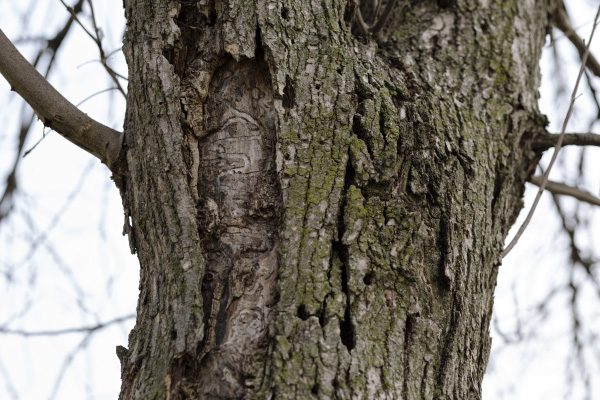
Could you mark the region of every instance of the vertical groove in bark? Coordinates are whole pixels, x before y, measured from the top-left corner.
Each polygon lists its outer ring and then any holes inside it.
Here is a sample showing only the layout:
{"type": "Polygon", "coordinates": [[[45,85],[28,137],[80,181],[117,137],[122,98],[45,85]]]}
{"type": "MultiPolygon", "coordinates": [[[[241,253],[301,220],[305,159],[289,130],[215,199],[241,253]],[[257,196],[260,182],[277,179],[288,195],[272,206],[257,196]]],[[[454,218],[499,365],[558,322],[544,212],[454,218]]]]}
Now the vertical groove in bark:
{"type": "Polygon", "coordinates": [[[278,231],[281,204],[279,184],[275,169],[276,119],[268,71],[264,62],[231,60],[216,73],[211,83],[210,94],[205,105],[206,135],[200,142],[199,188],[201,217],[199,225],[203,236],[203,247],[207,263],[202,290],[204,298],[205,339],[197,351],[201,363],[198,372],[200,393],[221,398],[238,398],[244,396],[246,387],[239,384],[253,381],[252,361],[258,352],[266,348],[267,332],[272,320],[272,307],[275,300],[275,285],[279,244],[278,231]]]}

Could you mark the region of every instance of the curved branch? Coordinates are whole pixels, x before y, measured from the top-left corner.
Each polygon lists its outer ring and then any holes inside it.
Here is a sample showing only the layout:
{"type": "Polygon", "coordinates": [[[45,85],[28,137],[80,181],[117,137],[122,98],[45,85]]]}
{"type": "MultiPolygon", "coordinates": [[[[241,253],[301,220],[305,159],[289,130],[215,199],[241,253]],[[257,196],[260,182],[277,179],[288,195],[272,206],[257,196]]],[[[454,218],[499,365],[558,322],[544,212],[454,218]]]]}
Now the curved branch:
{"type": "MultiPolygon", "coordinates": [[[[554,194],[559,195],[566,195],[588,203],[594,205],[600,206],[600,198],[599,198],[588,192],[565,184],[548,180],[545,189],[554,194]]],[[[542,183],[542,176],[534,176],[536,177],[531,177],[529,181],[533,184],[539,187],[542,183]]]]}
{"type": "Polygon", "coordinates": [[[358,7],[356,11],[357,22],[359,27],[361,31],[364,35],[368,35],[369,33],[369,28],[364,21],[362,14],[359,7],[358,7]]]}
{"type": "MultiPolygon", "coordinates": [[[[571,24],[569,16],[561,3],[557,5],[555,9],[552,13],[552,19],[558,29],[563,32],[576,48],[582,58],[586,50],[586,45],[584,41],[575,31],[571,24]]],[[[588,54],[586,62],[586,67],[595,75],[600,77],[600,64],[592,54],[588,54]]]]}
{"type": "MultiPolygon", "coordinates": [[[[378,17],[379,11],[383,0],[376,0],[376,4],[375,8],[374,17],[375,20],[372,26],[368,26],[364,20],[359,6],[356,11],[357,22],[361,32],[365,35],[371,34],[375,35],[382,29],[389,18],[397,0],[388,0],[385,8],[383,11],[382,15],[378,17]]],[[[407,0],[405,0],[400,9],[401,11],[407,3],[407,0]]]]}
{"type": "Polygon", "coordinates": [[[383,27],[385,24],[391,13],[396,2],[396,0],[388,0],[386,7],[383,12],[383,13],[377,20],[372,27],[369,28],[369,31],[374,34],[378,33],[383,27]]]}
{"type": "MultiPolygon", "coordinates": [[[[600,146],[600,135],[592,133],[566,133],[564,137],[562,145],[565,146],[569,145],[584,146],[600,146]]],[[[555,146],[560,135],[556,134],[545,133],[538,136],[533,140],[532,146],[534,150],[546,150],[555,146]]]]}
{"type": "Polygon", "coordinates": [[[81,111],[66,99],[24,58],[0,29],[0,72],[11,85],[11,89],[17,92],[34,110],[45,126],[50,127],[73,143],[95,156],[113,170],[120,153],[124,135],[94,120],[81,111]]]}

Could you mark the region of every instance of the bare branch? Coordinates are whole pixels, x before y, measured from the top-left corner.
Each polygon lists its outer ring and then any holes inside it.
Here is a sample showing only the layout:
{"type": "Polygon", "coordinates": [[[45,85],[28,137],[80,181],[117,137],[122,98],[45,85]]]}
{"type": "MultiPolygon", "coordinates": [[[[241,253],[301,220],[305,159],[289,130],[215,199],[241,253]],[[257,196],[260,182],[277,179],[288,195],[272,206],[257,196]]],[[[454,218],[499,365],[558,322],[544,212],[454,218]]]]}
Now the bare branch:
{"type": "Polygon", "coordinates": [[[94,29],[95,34],[92,34],[81,22],[77,16],[77,14],[73,8],[69,6],[62,0],[60,1],[71,15],[73,20],[77,22],[84,31],[96,44],[99,50],[100,58],[101,63],[123,96],[126,97],[126,94],[117,77],[123,77],[115,71],[108,65],[106,56],[102,45],[102,41],[99,28],[97,27],[93,5],[91,0],[87,0],[88,4],[90,8],[92,24],[94,29]]]}
{"type": "MultiPolygon", "coordinates": [[[[592,133],[565,133],[562,146],[572,145],[579,146],[600,146],[600,135],[592,133]]],[[[555,146],[558,141],[560,134],[553,134],[547,133],[537,136],[533,141],[533,149],[538,150],[546,150],[555,146]]]]}
{"type": "MultiPolygon", "coordinates": [[[[588,70],[586,70],[585,73],[587,84],[592,96],[591,96],[594,103],[596,107],[596,119],[600,118],[600,104],[599,100],[598,93],[592,81],[592,78],[588,70]]],[[[590,130],[592,125],[593,127],[593,121],[590,125],[590,130]]]]}
{"type": "Polygon", "coordinates": [[[58,330],[38,331],[13,330],[2,328],[0,328],[0,334],[6,334],[17,335],[25,337],[42,336],[55,336],[76,333],[91,333],[109,326],[135,318],[135,315],[127,315],[111,320],[91,326],[75,328],[70,328],[58,330]]]}
{"type": "MultiPolygon", "coordinates": [[[[18,166],[21,159],[21,153],[24,148],[31,126],[34,120],[34,113],[30,112],[26,117],[22,118],[21,126],[19,130],[18,142],[15,159],[11,170],[7,176],[4,192],[0,199],[0,223],[9,214],[12,209],[14,200],[14,193],[18,185],[16,175],[18,166]]],[[[39,50],[32,65],[37,68],[39,62],[44,54],[50,54],[50,59],[47,64],[44,76],[48,75],[54,63],[55,56],[72,26],[73,19],[69,18],[61,30],[53,38],[45,40],[47,44],[46,48],[39,50]]],[[[72,7],[75,13],[81,12],[84,0],[80,0],[72,7]]]]}
{"type": "MultiPolygon", "coordinates": [[[[552,192],[552,198],[557,210],[559,216],[560,216],[563,228],[566,234],[568,235],[571,249],[570,253],[571,263],[571,277],[573,273],[575,266],[579,265],[585,272],[589,281],[595,288],[598,295],[600,295],[600,284],[592,268],[597,261],[592,258],[583,256],[583,252],[577,244],[575,238],[575,233],[577,229],[577,223],[573,224],[568,222],[568,218],[560,203],[557,195],[552,192]]],[[[571,281],[569,285],[574,283],[570,277],[571,281]]],[[[573,219],[577,219],[575,215],[573,219]]]]}
{"type": "Polygon", "coordinates": [[[390,15],[396,2],[396,0],[388,0],[388,1],[382,15],[378,18],[373,26],[369,29],[371,33],[375,34],[379,32],[383,27],[390,15]]]}
{"type": "MultiPolygon", "coordinates": [[[[565,195],[573,197],[577,199],[588,203],[594,205],[600,206],[600,198],[599,198],[588,192],[565,184],[548,180],[545,189],[554,194],[559,195],[565,195]]],[[[542,177],[540,176],[530,177],[530,182],[535,185],[539,187],[542,183],[542,177]]]]}
{"type": "Polygon", "coordinates": [[[562,147],[562,143],[564,139],[566,128],[573,111],[575,101],[577,97],[577,90],[585,69],[586,61],[589,54],[589,48],[595,32],[600,14],[600,7],[599,5],[594,21],[593,27],[587,44],[585,48],[585,52],[582,57],[582,64],[572,93],[569,107],[563,123],[562,129],[555,146],[555,150],[547,169],[543,175],[539,189],[533,204],[525,220],[512,240],[502,253],[502,258],[504,258],[515,246],[531,220],[548,180],[549,174],[555,162],[559,152],[562,147]]]}
{"type": "Polygon", "coordinates": [[[399,9],[395,14],[395,16],[391,23],[388,24],[388,27],[384,35],[383,35],[386,39],[387,40],[391,35],[394,27],[397,26],[397,23],[401,15],[403,15],[403,11],[406,6],[407,6],[408,2],[408,0],[404,0],[399,9]]]}
{"type": "MultiPolygon", "coordinates": [[[[556,7],[552,15],[552,19],[558,29],[562,31],[576,48],[582,59],[584,54],[586,51],[586,45],[583,39],[578,36],[571,24],[570,19],[561,1],[556,7]]],[[[592,54],[589,54],[585,64],[590,71],[595,75],[600,77],[600,64],[592,54]]]]}
{"type": "Polygon", "coordinates": [[[44,78],[18,51],[0,29],[0,73],[7,79],[12,89],[21,95],[30,105],[45,125],[53,129],[75,144],[97,157],[112,169],[119,156],[123,139],[123,134],[95,121],[78,109],[67,100],[51,85],[44,78]]]}
{"type": "Polygon", "coordinates": [[[362,16],[362,14],[360,10],[360,7],[358,7],[356,11],[356,14],[358,25],[361,31],[364,35],[368,35],[369,33],[369,29],[364,20],[362,16]]]}

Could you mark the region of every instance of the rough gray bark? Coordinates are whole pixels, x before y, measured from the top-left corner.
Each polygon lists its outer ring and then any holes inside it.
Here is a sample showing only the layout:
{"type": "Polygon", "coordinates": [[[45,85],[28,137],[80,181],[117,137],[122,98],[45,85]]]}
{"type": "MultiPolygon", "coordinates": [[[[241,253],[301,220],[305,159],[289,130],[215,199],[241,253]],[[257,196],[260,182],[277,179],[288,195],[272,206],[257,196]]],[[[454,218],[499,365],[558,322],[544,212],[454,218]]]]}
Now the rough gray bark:
{"type": "Polygon", "coordinates": [[[118,351],[122,362],[122,399],[247,398],[454,398],[478,398],[491,344],[488,332],[497,272],[505,236],[521,207],[524,184],[539,159],[529,144],[545,122],[537,110],[538,64],[547,22],[548,3],[459,0],[454,2],[412,1],[377,40],[352,35],[350,27],[355,5],[353,1],[211,1],[124,0],[128,26],[124,47],[130,74],[125,141],[129,174],[116,179],[122,192],[132,247],[139,253],[141,273],[137,323],[129,338],[129,348],[118,351]]]}

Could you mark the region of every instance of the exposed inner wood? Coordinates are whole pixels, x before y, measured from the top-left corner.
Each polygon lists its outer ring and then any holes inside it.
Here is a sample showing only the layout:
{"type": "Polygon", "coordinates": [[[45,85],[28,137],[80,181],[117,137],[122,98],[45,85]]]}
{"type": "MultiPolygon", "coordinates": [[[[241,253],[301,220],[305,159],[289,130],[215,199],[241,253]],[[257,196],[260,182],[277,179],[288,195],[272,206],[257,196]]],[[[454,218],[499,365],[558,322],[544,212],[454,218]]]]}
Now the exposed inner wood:
{"type": "Polygon", "coordinates": [[[276,294],[277,258],[279,245],[278,230],[281,202],[277,173],[275,169],[276,119],[268,72],[265,65],[252,60],[239,63],[232,59],[216,73],[210,85],[209,96],[205,106],[205,131],[199,144],[200,164],[198,175],[199,208],[201,212],[199,227],[203,233],[203,245],[207,262],[202,288],[204,299],[205,339],[198,349],[201,360],[200,373],[203,393],[231,398],[242,395],[245,389],[236,386],[250,375],[248,362],[260,350],[266,347],[267,330],[272,319],[272,308],[276,294]]]}

